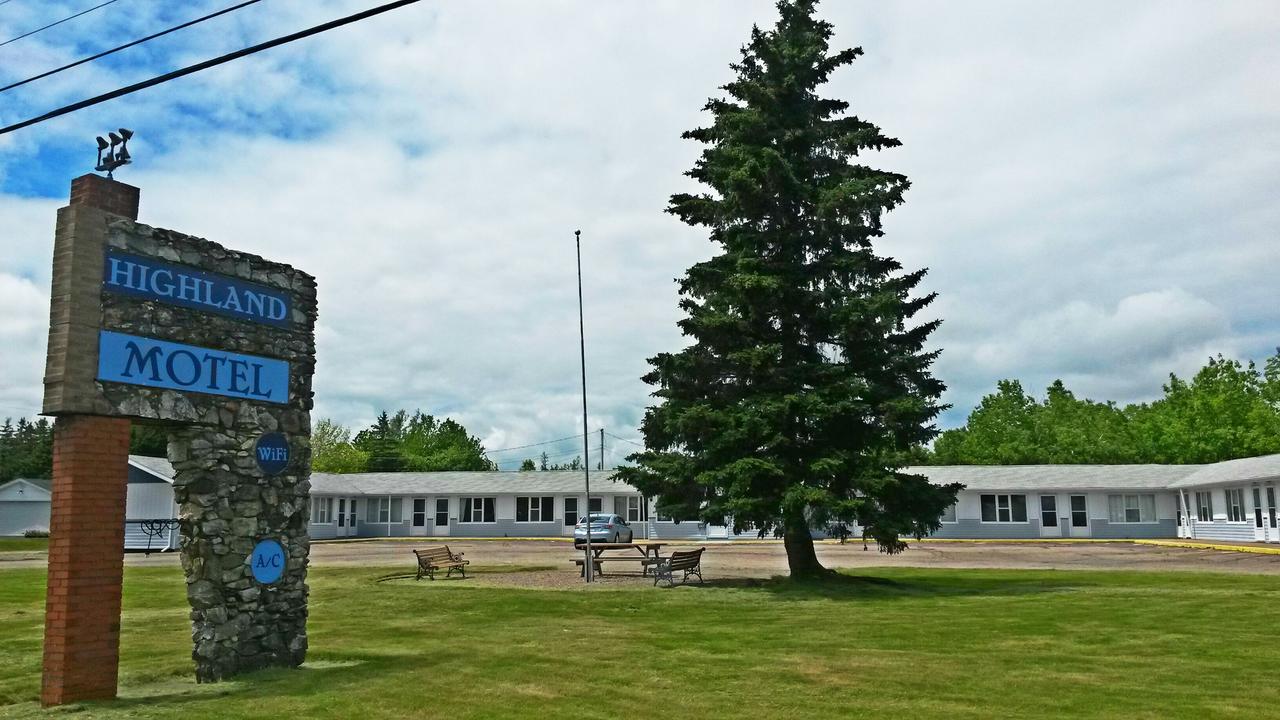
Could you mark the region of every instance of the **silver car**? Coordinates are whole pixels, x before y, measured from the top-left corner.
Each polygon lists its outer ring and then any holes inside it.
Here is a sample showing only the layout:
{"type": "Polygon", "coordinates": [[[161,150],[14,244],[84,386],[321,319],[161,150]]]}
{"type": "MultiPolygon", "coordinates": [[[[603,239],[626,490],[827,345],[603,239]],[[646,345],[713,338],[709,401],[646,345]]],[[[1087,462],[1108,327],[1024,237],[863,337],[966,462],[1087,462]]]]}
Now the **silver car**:
{"type": "MultiPolygon", "coordinates": [[[[591,513],[590,518],[590,539],[592,543],[628,543],[633,542],[633,530],[624,518],[615,514],[591,513]]],[[[581,546],[585,544],[587,536],[587,518],[581,518],[575,526],[574,535],[575,546],[581,546]]]]}

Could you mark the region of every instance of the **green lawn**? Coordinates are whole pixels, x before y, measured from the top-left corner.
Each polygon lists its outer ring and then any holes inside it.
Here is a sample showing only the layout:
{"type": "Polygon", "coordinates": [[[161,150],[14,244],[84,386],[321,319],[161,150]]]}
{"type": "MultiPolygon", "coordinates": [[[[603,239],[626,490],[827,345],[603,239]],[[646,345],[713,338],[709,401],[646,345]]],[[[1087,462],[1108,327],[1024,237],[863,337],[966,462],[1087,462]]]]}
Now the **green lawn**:
{"type": "MultiPolygon", "coordinates": [[[[1205,718],[1273,717],[1280,704],[1275,627],[1280,579],[1268,577],[1117,572],[989,571],[885,569],[820,587],[777,582],[737,582],[698,588],[598,587],[588,591],[493,589],[457,582],[375,581],[384,572],[374,568],[313,570],[309,660],[304,670],[271,670],[226,683],[198,687],[191,681],[189,630],[179,569],[131,567],[126,574],[121,700],[73,708],[76,717],[289,718],[293,717],[590,718],[651,717],[664,718],[1024,717],[1205,718]]],[[[0,717],[43,716],[34,704],[39,684],[43,571],[3,569],[0,573],[0,717]]]]}
{"type": "Polygon", "coordinates": [[[18,551],[26,552],[35,551],[44,551],[48,549],[48,538],[0,537],[0,553],[18,551]]]}

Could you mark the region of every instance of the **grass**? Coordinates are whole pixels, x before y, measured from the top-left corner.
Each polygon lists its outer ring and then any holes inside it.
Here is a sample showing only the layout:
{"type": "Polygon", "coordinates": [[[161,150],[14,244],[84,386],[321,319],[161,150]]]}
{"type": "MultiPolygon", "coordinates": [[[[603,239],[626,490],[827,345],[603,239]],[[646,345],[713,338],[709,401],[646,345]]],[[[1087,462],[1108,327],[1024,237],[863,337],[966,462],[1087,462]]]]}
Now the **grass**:
{"type": "MultiPolygon", "coordinates": [[[[881,569],[819,585],[774,581],[729,581],[665,591],[638,585],[552,590],[481,587],[467,583],[387,580],[391,568],[313,568],[309,663],[301,670],[266,670],[223,684],[196,686],[191,679],[189,626],[180,570],[166,567],[126,569],[120,700],[67,707],[50,714],[91,718],[408,717],[472,718],[533,717],[615,718],[633,715],[677,717],[1026,717],[1187,718],[1269,717],[1280,704],[1274,622],[1280,579],[1267,576],[1098,572],[881,569]]],[[[0,570],[0,717],[49,717],[34,704],[39,687],[43,570],[0,570]]]]}
{"type": "Polygon", "coordinates": [[[3,537],[2,537],[0,540],[0,553],[7,552],[17,552],[48,551],[48,538],[3,537]]]}

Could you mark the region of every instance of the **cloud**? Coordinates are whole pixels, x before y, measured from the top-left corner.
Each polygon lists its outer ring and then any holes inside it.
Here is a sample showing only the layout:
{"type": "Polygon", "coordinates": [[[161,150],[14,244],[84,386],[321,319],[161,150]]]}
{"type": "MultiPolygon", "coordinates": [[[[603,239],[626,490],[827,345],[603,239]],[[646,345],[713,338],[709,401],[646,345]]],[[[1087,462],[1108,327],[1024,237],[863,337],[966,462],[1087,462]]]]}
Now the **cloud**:
{"type": "MultiPolygon", "coordinates": [[[[649,356],[682,346],[673,278],[714,250],[701,233],[662,213],[670,194],[691,187],[684,176],[700,149],[678,134],[707,120],[699,109],[725,80],[752,23],[773,22],[771,2],[590,3],[421,4],[0,138],[0,277],[19,284],[5,320],[27,334],[0,337],[0,400],[4,412],[33,412],[38,404],[46,319],[48,274],[54,212],[71,177],[89,168],[93,135],[120,124],[137,130],[135,163],[119,176],[143,188],[141,219],[294,264],[319,278],[317,413],[362,426],[381,408],[405,407],[454,416],[497,449],[581,432],[573,230],[582,228],[590,425],[632,439],[651,389],[638,380],[649,356]]],[[[1280,99],[1271,89],[1280,13],[1273,4],[1118,6],[1101,3],[1037,6],[1020,3],[868,5],[828,2],[822,12],[837,24],[837,45],[861,44],[868,53],[826,88],[906,145],[867,160],[913,178],[906,204],[890,216],[882,248],[911,267],[930,266],[925,289],[939,291],[938,373],[948,384],[954,424],[1000,376],[1022,377],[1032,388],[1060,376],[1083,393],[1120,400],[1154,394],[1167,371],[1193,369],[1212,351],[1258,357],[1271,349],[1278,328],[1270,270],[1280,262],[1280,209],[1269,195],[1280,182],[1280,99]]],[[[363,8],[355,1],[250,7],[208,27],[14,93],[0,114],[8,120],[363,8]]],[[[133,37],[216,8],[207,3],[174,11],[147,5],[32,38],[0,50],[0,79],[22,76],[97,48],[94,36],[133,37]]],[[[21,14],[0,17],[0,33],[57,19],[60,5],[25,4],[21,14]]],[[[581,449],[571,441],[539,447],[566,460],[581,449]]],[[[610,461],[634,448],[609,440],[610,461]]],[[[513,466],[525,450],[499,454],[513,466]]]]}
{"type": "Polygon", "coordinates": [[[991,384],[991,378],[1017,377],[1029,383],[1028,391],[1038,392],[1055,379],[1061,379],[1083,395],[1123,402],[1146,399],[1159,392],[1160,384],[1171,371],[1189,375],[1213,353],[1237,351],[1226,312],[1209,302],[1177,288],[1127,296],[1112,307],[1077,299],[1063,306],[1024,318],[1008,331],[970,343],[958,343],[948,348],[950,355],[944,367],[966,366],[953,372],[977,383],[991,384]]]}

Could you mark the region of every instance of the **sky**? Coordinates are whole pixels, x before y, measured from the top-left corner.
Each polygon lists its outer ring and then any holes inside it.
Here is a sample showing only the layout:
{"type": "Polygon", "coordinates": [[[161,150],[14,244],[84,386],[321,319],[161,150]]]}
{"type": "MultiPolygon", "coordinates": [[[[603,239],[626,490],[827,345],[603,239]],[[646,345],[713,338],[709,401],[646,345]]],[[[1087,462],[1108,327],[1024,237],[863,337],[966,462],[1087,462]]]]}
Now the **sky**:
{"type": "MultiPolygon", "coordinates": [[[[594,466],[601,426],[610,466],[632,451],[649,393],[646,358],[683,347],[674,278],[715,251],[704,233],[663,212],[670,194],[695,189],[685,176],[701,149],[679,133],[708,121],[701,108],[725,82],[753,23],[769,27],[777,17],[771,1],[479,2],[427,1],[0,137],[0,415],[31,416],[40,410],[54,220],[72,178],[93,170],[96,134],[128,126],[135,163],[116,176],[142,188],[140,219],[294,265],[318,277],[316,416],[363,428],[384,408],[416,409],[461,421],[507,470],[544,449],[556,463],[581,453],[580,439],[504,451],[582,432],[573,231],[581,228],[589,421],[594,466]]],[[[1272,1],[996,2],[828,2],[819,11],[835,25],[834,47],[862,46],[866,54],[823,88],[904,145],[866,157],[870,164],[911,177],[906,203],[890,215],[878,251],[930,272],[921,288],[940,294],[929,312],[944,321],[931,343],[943,351],[934,371],[948,386],[940,427],[955,427],[1000,378],[1016,378],[1036,394],[1058,377],[1081,396],[1124,403],[1157,398],[1169,373],[1191,374],[1213,354],[1261,361],[1280,345],[1275,278],[1280,259],[1280,5],[1272,1]]],[[[377,1],[266,2],[0,95],[0,124],[9,124],[80,99],[369,7],[377,1]]],[[[0,48],[1,85],[235,3],[122,1],[0,48]]],[[[0,42],[98,3],[13,0],[0,7],[0,42]]]]}

